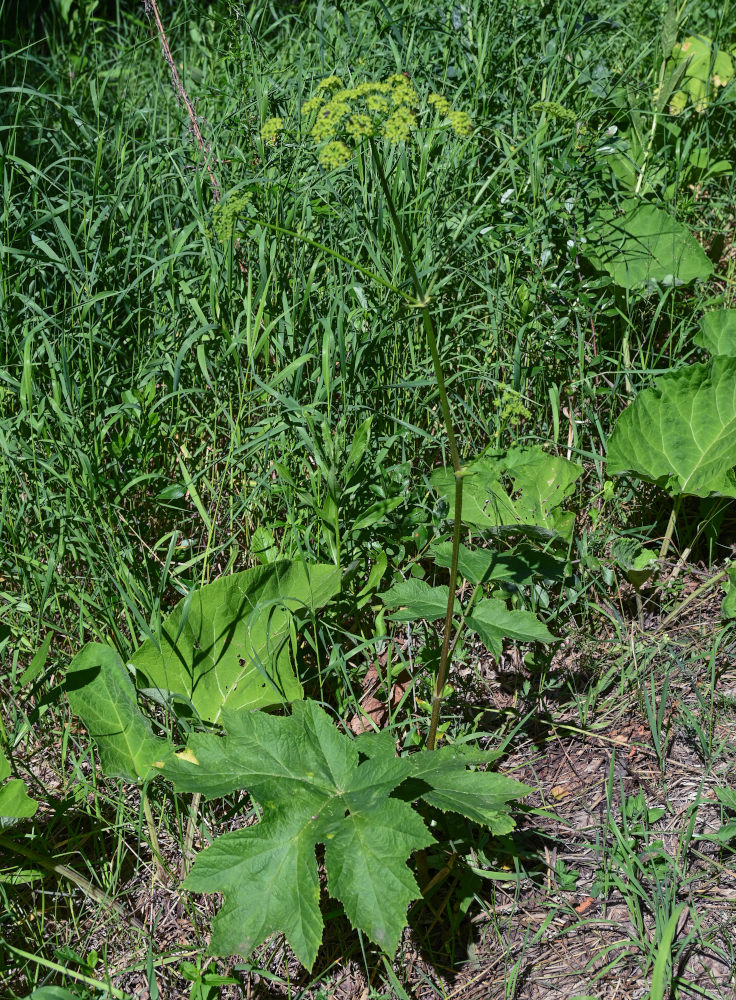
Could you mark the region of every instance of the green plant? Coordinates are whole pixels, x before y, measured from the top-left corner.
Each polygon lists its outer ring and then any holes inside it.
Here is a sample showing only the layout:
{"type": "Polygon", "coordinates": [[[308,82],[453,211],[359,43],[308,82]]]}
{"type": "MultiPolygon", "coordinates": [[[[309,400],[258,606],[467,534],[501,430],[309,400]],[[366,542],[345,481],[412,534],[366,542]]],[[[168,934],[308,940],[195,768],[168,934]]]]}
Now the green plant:
{"type": "Polygon", "coordinates": [[[732,356],[736,324],[736,310],[725,310],[707,315],[694,342],[713,355],[710,362],[693,364],[662,375],[657,379],[656,387],[644,390],[618,419],[609,441],[607,463],[608,474],[628,473],[664,488],[675,497],[675,504],[660,556],[666,552],[682,496],[715,497],[736,497],[736,443],[733,432],[736,421],[736,357],[732,356]]]}
{"type": "Polygon", "coordinates": [[[627,201],[615,209],[601,209],[591,223],[583,253],[599,269],[608,272],[616,286],[627,289],[644,289],[660,283],[665,286],[677,285],[708,278],[714,267],[700,245],[685,226],[678,222],[666,211],[638,200],[627,201]]]}
{"type": "Polygon", "coordinates": [[[667,68],[678,80],[676,87],[666,98],[669,102],[670,113],[676,115],[681,114],[690,102],[697,113],[702,113],[714,99],[720,89],[725,88],[734,78],[734,68],[732,59],[736,56],[736,50],[729,51],[717,48],[707,36],[695,35],[673,45],[667,68]]]}
{"type": "Polygon", "coordinates": [[[11,767],[4,753],[0,752],[0,804],[0,828],[15,820],[22,818],[28,818],[34,815],[39,804],[29,797],[26,784],[20,779],[16,778],[6,781],[11,773],[11,767]]]}
{"type": "Polygon", "coordinates": [[[495,759],[495,753],[457,746],[396,757],[394,738],[389,731],[352,740],[339,733],[327,714],[314,701],[295,702],[290,716],[276,717],[257,711],[223,709],[220,717],[226,736],[193,733],[183,750],[175,753],[170,744],[149,736],[139,742],[134,734],[151,726],[131,703],[111,700],[109,678],[114,674],[124,688],[128,682],[122,662],[109,660],[96,672],[81,659],[70,672],[67,684],[81,717],[98,746],[103,767],[109,773],[130,776],[130,767],[121,763],[121,739],[128,741],[122,755],[132,761],[138,774],[160,773],[172,781],[176,790],[214,798],[247,789],[264,812],[257,825],[221,837],[198,857],[183,887],[200,892],[224,892],[227,902],[214,922],[210,950],[215,955],[248,954],[274,932],[284,932],[301,963],[311,969],[323,934],[315,844],[324,843],[329,892],[342,902],[350,921],[389,954],[396,950],[409,903],[421,894],[405,862],[411,853],[432,843],[434,838],[409,803],[420,798],[438,809],[458,812],[503,834],[514,826],[506,803],[530,790],[511,778],[466,768],[495,759]],[[109,728],[115,711],[120,722],[109,728]]]}

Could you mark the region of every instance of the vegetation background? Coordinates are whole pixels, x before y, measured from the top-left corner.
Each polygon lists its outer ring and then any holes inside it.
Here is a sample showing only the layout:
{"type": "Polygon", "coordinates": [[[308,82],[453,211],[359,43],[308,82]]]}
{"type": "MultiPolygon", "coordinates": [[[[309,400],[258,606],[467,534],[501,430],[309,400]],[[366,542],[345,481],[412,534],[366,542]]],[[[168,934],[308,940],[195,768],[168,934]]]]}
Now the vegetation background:
{"type": "Polygon", "coordinates": [[[0,834],[0,997],[160,997],[731,997],[734,986],[733,778],[736,755],[734,630],[719,588],[734,548],[733,509],[721,496],[673,498],[659,485],[606,474],[607,445],[618,415],[661,374],[702,360],[695,336],[704,313],[735,307],[734,172],[736,85],[726,71],[712,84],[718,52],[734,53],[736,24],[730,3],[510,0],[247,3],[161,0],[158,9],[205,146],[199,144],[162,52],[150,5],[104,0],[0,3],[0,154],[3,194],[0,246],[0,740],[15,780],[22,779],[40,807],[0,834]],[[220,962],[204,955],[215,901],[179,887],[188,854],[243,820],[239,797],[205,803],[189,824],[189,804],[156,785],[147,817],[138,788],[99,775],[92,745],[64,698],[65,668],[86,641],[109,642],[127,658],[192,588],[277,558],[336,564],[344,574],[343,592],[302,633],[299,666],[305,688],[355,733],[369,720],[408,747],[425,739],[438,639],[434,626],[392,622],[378,595],[405,580],[447,581],[427,554],[448,524],[429,477],[449,461],[432,361],[416,308],[390,290],[410,287],[405,258],[370,158],[357,156],[345,169],[324,169],[300,108],[325,77],[382,80],[397,72],[471,116],[471,135],[440,129],[416,148],[400,144],[385,151],[390,190],[429,295],[461,453],[467,457],[538,446],[583,468],[567,505],[577,518],[556,570],[503,591],[512,608],[534,612],[559,642],[508,644],[497,657],[467,634],[457,647],[440,729],[447,742],[481,735],[502,754],[503,769],[534,787],[515,833],[498,838],[458,820],[426,860],[438,889],[414,909],[396,962],[385,962],[330,903],[326,939],[313,972],[304,972],[279,936],[251,955],[220,962]],[[699,242],[710,262],[702,279],[625,287],[589,251],[596,218],[633,197],[665,210],[699,242]],[[707,39],[706,93],[686,92],[683,107],[657,104],[674,42],[695,36],[707,39]],[[656,570],[642,581],[631,567],[653,545],[656,570]]]}

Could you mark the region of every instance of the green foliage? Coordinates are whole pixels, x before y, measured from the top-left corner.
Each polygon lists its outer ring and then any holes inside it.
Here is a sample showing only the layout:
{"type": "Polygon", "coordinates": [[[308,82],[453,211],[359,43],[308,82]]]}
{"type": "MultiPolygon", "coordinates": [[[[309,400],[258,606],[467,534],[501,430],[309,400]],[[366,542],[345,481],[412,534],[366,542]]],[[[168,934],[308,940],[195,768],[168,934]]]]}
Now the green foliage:
{"type": "MultiPolygon", "coordinates": [[[[463,609],[456,601],[456,613],[462,613],[465,626],[478,635],[495,658],[499,658],[502,652],[504,639],[510,638],[522,642],[550,642],[555,638],[535,615],[526,611],[508,609],[505,602],[497,598],[484,598],[463,609]]],[[[448,600],[448,588],[443,586],[432,587],[420,580],[410,580],[396,585],[380,596],[388,609],[397,608],[388,618],[398,622],[408,622],[425,619],[430,621],[444,619],[448,600]]]]}
{"type": "Polygon", "coordinates": [[[352,740],[340,734],[326,713],[313,702],[295,703],[291,717],[272,717],[259,712],[223,711],[224,736],[192,735],[185,752],[167,760],[160,770],[180,792],[199,792],[210,798],[246,788],[263,809],[263,818],[254,826],[221,836],[198,857],[183,886],[197,892],[223,892],[226,902],[214,921],[210,949],[215,955],[248,954],[273,932],[283,931],[301,963],[311,969],[322,938],[323,924],[315,844],[324,844],[329,893],[341,901],[351,922],[390,955],[394,952],[405,923],[407,905],[419,896],[419,889],[405,862],[411,853],[432,843],[434,837],[409,802],[418,797],[441,809],[459,811],[503,834],[513,827],[506,803],[529,790],[514,780],[487,772],[467,771],[467,765],[492,759],[493,755],[451,747],[396,758],[391,734],[352,740]]]}
{"type": "Polygon", "coordinates": [[[98,746],[103,773],[141,783],[150,775],[152,764],[174,749],[168,741],[154,736],[151,724],[138,708],[136,690],[132,679],[118,653],[110,647],[97,643],[88,643],[73,660],[66,677],[66,693],[72,710],[82,718],[89,733],[98,746]]]}
{"type": "Polygon", "coordinates": [[[614,543],[610,554],[618,567],[622,569],[629,582],[638,590],[655,572],[658,564],[657,553],[642,546],[635,539],[620,537],[614,543]]]}
{"type": "Polygon", "coordinates": [[[302,687],[292,668],[293,651],[289,642],[293,632],[292,618],[295,613],[308,613],[326,605],[340,590],[340,575],[336,567],[279,561],[224,577],[202,587],[180,602],[162,624],[160,636],[146,640],[130,659],[145,687],[189,704],[203,721],[217,722],[223,707],[249,709],[281,704],[302,697],[302,687]]]}
{"type": "Polygon", "coordinates": [[[615,284],[626,289],[639,289],[657,284],[668,286],[683,284],[710,276],[714,267],[700,245],[685,227],[665,211],[653,205],[634,201],[623,205],[618,209],[601,209],[590,226],[583,252],[596,267],[608,273],[615,284]]]}
{"type": "Polygon", "coordinates": [[[26,784],[20,779],[13,779],[6,781],[11,773],[10,765],[5,755],[0,751],[0,794],[0,827],[4,826],[7,821],[23,818],[28,818],[34,815],[39,804],[29,797],[26,784]]]}
{"type": "MultiPolygon", "coordinates": [[[[492,536],[526,535],[543,540],[569,539],[574,525],[574,512],[560,510],[564,501],[569,499],[582,470],[579,464],[548,454],[540,447],[528,448],[513,448],[503,455],[484,457],[466,464],[464,472],[463,523],[469,527],[486,531],[492,536]],[[506,485],[507,478],[511,483],[510,490],[506,485]]],[[[433,472],[430,482],[448,508],[447,517],[452,519],[454,511],[454,475],[451,469],[444,469],[433,472]]]]}
{"type": "Polygon", "coordinates": [[[682,113],[690,102],[697,113],[701,113],[705,111],[709,103],[714,100],[719,90],[726,87],[734,78],[734,68],[732,58],[736,54],[736,50],[730,53],[715,46],[710,38],[701,35],[689,36],[682,41],[674,45],[668,66],[668,70],[673,73],[679,68],[681,73],[678,88],[669,98],[670,113],[674,115],[682,113]]]}
{"type": "MultiPolygon", "coordinates": [[[[655,387],[641,392],[630,407],[619,417],[609,442],[607,465],[609,474],[628,472],[661,486],[676,496],[680,495],[736,497],[736,478],[733,471],[736,461],[736,357],[717,355],[708,363],[698,363],[666,374],[657,379],[655,387]]],[[[722,320],[710,321],[703,329],[700,342],[703,346],[722,347],[731,345],[731,315],[722,320]]]]}
{"type": "Polygon", "coordinates": [[[736,309],[721,309],[706,313],[702,318],[700,332],[693,337],[693,343],[701,347],[714,357],[721,356],[736,357],[736,309]]]}
{"type": "MultiPolygon", "coordinates": [[[[704,347],[714,357],[734,357],[729,322],[692,340],[692,317],[731,300],[734,86],[712,78],[734,43],[725,5],[693,5],[684,13],[699,59],[689,58],[674,2],[662,23],[635,5],[471,1],[447,6],[361,0],[348,5],[160,3],[173,57],[195,107],[207,151],[197,149],[140,4],[32,0],[3,8],[0,287],[0,740],[45,806],[42,821],[24,824],[24,838],[78,847],[90,896],[35,889],[36,869],[2,875],[0,965],[11,967],[18,996],[61,975],[43,964],[103,914],[100,890],[130,911],[130,885],[143,912],[153,897],[148,866],[179,845],[187,858],[195,831],[229,823],[242,796],[196,809],[147,785],[156,762],[172,761],[168,734],[214,725],[226,705],[282,704],[308,683],[348,726],[361,713],[405,746],[422,743],[428,692],[420,667],[435,654],[395,640],[396,620],[419,613],[430,621],[457,589],[454,625],[475,628],[496,654],[511,642],[570,635],[572,658],[550,664],[547,650],[527,656],[512,710],[493,714],[509,750],[520,745],[522,717],[542,703],[558,740],[557,712],[586,732],[610,690],[642,689],[629,659],[610,652],[625,638],[606,554],[612,537],[663,532],[662,509],[643,490],[604,482],[600,463],[623,399],[704,347]],[[460,453],[484,457],[470,464],[458,578],[448,588],[454,487],[438,388],[418,302],[431,311],[460,453]],[[202,584],[294,560],[335,573],[302,596],[298,585],[266,599],[250,579],[246,615],[238,597],[202,584]],[[139,784],[138,790],[89,774],[89,740],[70,723],[59,691],[66,657],[92,639],[67,676],[69,699],[98,741],[103,770],[139,784]],[[332,71],[345,82],[329,91],[328,134],[311,133],[320,109],[298,113],[332,71]],[[208,628],[229,617],[238,642],[252,657],[245,672],[208,628]],[[378,671],[384,715],[362,709],[368,666],[378,671]],[[391,202],[424,293],[415,295],[391,202]],[[686,234],[707,242],[714,280],[686,234]],[[222,198],[217,205],[202,157],[215,173],[222,198]],[[389,194],[369,150],[376,143],[389,194]],[[7,939],[30,958],[4,952],[7,939]],[[412,687],[396,679],[407,665],[412,687]]],[[[429,876],[444,868],[451,850],[470,864],[428,901],[439,915],[451,965],[458,927],[470,905],[490,908],[499,878],[513,883],[522,903],[527,882],[522,842],[443,817],[430,830],[444,840],[428,851],[429,876]]],[[[158,954],[160,924],[148,939],[149,992],[202,997],[219,993],[218,965],[158,954]]],[[[447,740],[474,732],[490,706],[474,704],[480,666],[455,632],[456,649],[465,660],[439,728],[447,740]]],[[[709,767],[719,741],[714,680],[694,689],[688,679],[679,700],[709,767]]],[[[614,891],[634,890],[648,910],[633,950],[665,938],[644,859],[632,854],[614,891]]],[[[127,934],[110,935],[104,983],[135,961],[127,934]]],[[[448,803],[478,776],[469,771],[432,781],[448,803]]],[[[652,567],[639,549],[618,561],[631,580],[652,567]]],[[[209,934],[207,912],[183,910],[194,942],[209,934]]],[[[277,953],[264,948],[249,968],[281,977],[277,953]]],[[[405,780],[386,800],[405,804],[429,789],[405,780]]],[[[727,520],[709,522],[712,552],[729,543],[727,520]]],[[[659,675],[645,704],[664,706],[659,675]]],[[[656,673],[669,645],[657,632],[656,673]]],[[[691,420],[666,410],[686,435],[691,420]]]]}

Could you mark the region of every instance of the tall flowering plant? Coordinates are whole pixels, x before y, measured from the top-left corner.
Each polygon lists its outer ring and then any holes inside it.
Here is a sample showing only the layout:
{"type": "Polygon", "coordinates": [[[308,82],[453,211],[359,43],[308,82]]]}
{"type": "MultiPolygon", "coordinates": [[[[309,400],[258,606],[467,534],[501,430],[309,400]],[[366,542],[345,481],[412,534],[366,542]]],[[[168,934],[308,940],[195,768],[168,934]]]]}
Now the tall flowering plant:
{"type": "MultiPolygon", "coordinates": [[[[339,76],[330,76],[320,81],[314,93],[301,107],[301,113],[307,124],[309,137],[316,144],[318,160],[326,170],[335,170],[347,166],[357,150],[367,144],[391,220],[398,238],[414,292],[414,305],[421,313],[438,389],[443,419],[455,475],[454,521],[449,593],[440,661],[435,680],[427,748],[434,749],[442,698],[452,658],[453,618],[462,522],[462,499],[464,470],[460,460],[430,306],[431,301],[416,271],[410,245],[393,199],[383,166],[384,144],[410,143],[420,130],[447,130],[462,138],[471,136],[473,131],[471,119],[464,111],[454,109],[446,96],[431,92],[423,100],[408,74],[396,73],[383,80],[368,81],[346,88],[339,76]]],[[[282,118],[270,118],[262,125],[261,136],[265,143],[276,143],[283,128],[282,118]]]]}

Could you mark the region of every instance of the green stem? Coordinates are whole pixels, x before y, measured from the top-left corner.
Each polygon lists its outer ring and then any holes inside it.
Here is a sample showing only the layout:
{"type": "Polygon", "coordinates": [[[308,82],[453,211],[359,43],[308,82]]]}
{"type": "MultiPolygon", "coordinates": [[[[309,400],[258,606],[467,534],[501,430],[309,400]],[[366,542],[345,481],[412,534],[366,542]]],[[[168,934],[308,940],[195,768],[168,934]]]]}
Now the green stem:
{"type": "Polygon", "coordinates": [[[440,402],[450,453],[455,474],[455,495],[453,541],[449,581],[450,582],[447,609],[444,626],[441,658],[435,681],[429,732],[426,745],[429,750],[434,750],[443,692],[451,663],[451,643],[462,519],[463,468],[461,464],[454,431],[454,426],[432,318],[429,307],[429,298],[420,280],[413,262],[412,252],[396,210],[377,147],[373,139],[369,139],[371,154],[388,209],[412,282],[416,298],[416,307],[421,310],[426,337],[430,352],[440,398],[440,402]]]}
{"type": "Polygon", "coordinates": [[[187,823],[181,861],[181,878],[184,879],[188,873],[190,865],[197,822],[198,811],[201,800],[201,793],[197,792],[192,795],[187,823]]]}
{"type": "Polygon", "coordinates": [[[147,790],[143,790],[142,795],[142,802],[144,815],[151,843],[152,852],[154,857],[154,869],[155,875],[160,883],[165,884],[167,880],[158,841],[156,826],[147,792],[147,790]]]}
{"type": "Polygon", "coordinates": [[[666,556],[669,549],[675,525],[681,502],[681,497],[679,494],[675,499],[663,540],[658,559],[663,560],[666,556]]]}
{"type": "Polygon", "coordinates": [[[109,982],[101,982],[58,963],[49,960],[37,954],[30,953],[13,945],[2,937],[3,946],[12,953],[27,961],[33,962],[51,971],[105,993],[108,997],[112,997],[118,1000],[128,1000],[129,995],[115,988],[109,982]]]}

